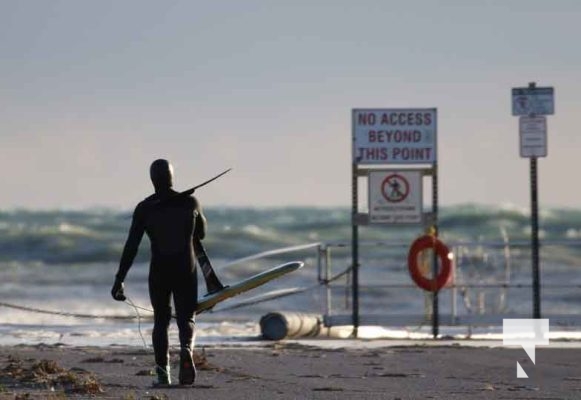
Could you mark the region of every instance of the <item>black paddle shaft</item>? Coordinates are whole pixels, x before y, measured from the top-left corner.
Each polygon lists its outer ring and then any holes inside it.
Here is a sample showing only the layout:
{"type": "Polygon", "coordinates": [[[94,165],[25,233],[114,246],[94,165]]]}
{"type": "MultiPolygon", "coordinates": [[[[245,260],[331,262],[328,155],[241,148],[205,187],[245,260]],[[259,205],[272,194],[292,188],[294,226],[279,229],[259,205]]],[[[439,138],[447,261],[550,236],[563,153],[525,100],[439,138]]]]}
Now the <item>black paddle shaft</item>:
{"type": "Polygon", "coordinates": [[[199,238],[194,238],[193,242],[194,246],[194,251],[203,274],[207,288],[208,294],[211,294],[219,291],[223,289],[224,285],[221,283],[212,266],[206,251],[201,242],[199,238]]]}
{"type": "Polygon", "coordinates": [[[196,189],[200,188],[210,183],[231,171],[232,168],[230,168],[226,170],[217,175],[210,179],[192,188],[180,193],[180,195],[190,195],[194,193],[196,189]]]}
{"type": "Polygon", "coordinates": [[[176,200],[177,199],[182,198],[186,196],[192,195],[196,190],[210,183],[224,175],[233,169],[229,168],[221,173],[206,181],[194,187],[184,191],[176,194],[156,201],[150,204],[154,207],[157,207],[176,200]]]}

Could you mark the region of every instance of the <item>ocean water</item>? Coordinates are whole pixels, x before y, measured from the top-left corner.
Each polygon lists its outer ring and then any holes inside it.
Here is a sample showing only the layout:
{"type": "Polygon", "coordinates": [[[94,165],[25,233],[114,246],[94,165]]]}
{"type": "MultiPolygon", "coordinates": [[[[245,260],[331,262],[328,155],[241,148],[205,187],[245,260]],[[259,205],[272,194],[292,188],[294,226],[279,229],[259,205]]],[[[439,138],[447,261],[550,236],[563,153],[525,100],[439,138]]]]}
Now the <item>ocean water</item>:
{"type": "MultiPolygon", "coordinates": [[[[136,260],[126,279],[126,293],[138,309],[112,300],[109,293],[130,223],[130,213],[110,210],[59,211],[0,210],[0,343],[130,344],[139,345],[150,340],[151,316],[147,292],[149,244],[145,236],[136,260]]],[[[318,280],[328,272],[320,268],[322,251],[326,249],[330,264],[329,277],[344,271],[351,266],[351,229],[349,208],[210,208],[205,210],[209,223],[209,233],[204,243],[216,271],[225,284],[234,283],[260,271],[291,260],[305,261],[304,268],[255,290],[222,303],[211,312],[197,317],[197,340],[202,343],[259,336],[258,320],[269,311],[295,311],[319,314],[347,314],[351,312],[350,274],[342,275],[328,289],[318,280]],[[262,257],[251,257],[274,249],[289,249],[262,257]]],[[[454,298],[450,288],[441,291],[440,312],[450,314],[453,308],[458,315],[483,315],[499,313],[527,313],[532,309],[530,230],[529,210],[512,207],[465,205],[441,208],[439,228],[441,238],[454,253],[456,293],[454,298]],[[500,282],[521,286],[512,288],[489,287],[500,282]]],[[[420,227],[373,226],[360,228],[360,313],[374,315],[418,315],[418,326],[429,309],[426,294],[412,284],[407,267],[407,253],[411,242],[423,232],[420,227]]],[[[543,209],[540,214],[542,302],[544,316],[554,314],[581,315],[581,209],[543,209]]],[[[206,293],[200,277],[200,293],[206,293]]],[[[171,331],[175,342],[176,331],[171,331]]]]}

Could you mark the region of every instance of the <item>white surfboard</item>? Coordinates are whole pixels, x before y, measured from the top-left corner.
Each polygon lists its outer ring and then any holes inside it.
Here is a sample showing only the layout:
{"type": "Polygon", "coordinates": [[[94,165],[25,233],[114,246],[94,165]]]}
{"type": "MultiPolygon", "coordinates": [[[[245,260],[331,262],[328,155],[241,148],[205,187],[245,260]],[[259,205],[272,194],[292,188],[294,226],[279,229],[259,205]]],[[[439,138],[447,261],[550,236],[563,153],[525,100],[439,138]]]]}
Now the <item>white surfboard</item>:
{"type": "Polygon", "coordinates": [[[226,287],[220,291],[202,296],[198,298],[198,302],[196,310],[196,314],[198,314],[209,310],[219,303],[227,299],[260,286],[272,280],[303,267],[304,262],[294,261],[280,265],[252,276],[240,282],[226,287]]]}

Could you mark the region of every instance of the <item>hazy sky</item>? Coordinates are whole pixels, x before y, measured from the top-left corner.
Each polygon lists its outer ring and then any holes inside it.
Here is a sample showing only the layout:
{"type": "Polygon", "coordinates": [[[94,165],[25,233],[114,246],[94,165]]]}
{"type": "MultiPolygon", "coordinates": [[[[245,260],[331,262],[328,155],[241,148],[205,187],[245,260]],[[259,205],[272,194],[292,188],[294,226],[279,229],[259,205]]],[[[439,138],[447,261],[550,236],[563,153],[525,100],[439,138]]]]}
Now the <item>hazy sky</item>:
{"type": "Polygon", "coordinates": [[[176,168],[176,189],[186,189],[227,168],[235,169],[228,175],[197,193],[204,205],[350,205],[351,141],[351,108],[438,107],[438,133],[440,201],[445,205],[469,202],[529,206],[529,161],[519,157],[518,118],[511,116],[510,89],[530,83],[555,87],[555,115],[549,117],[549,156],[539,161],[540,205],[578,207],[581,203],[581,190],[577,176],[581,137],[579,123],[581,100],[581,1],[494,1],[476,0],[440,1],[162,1],[0,0],[0,161],[2,185],[0,208],[74,208],[96,206],[129,208],[152,191],[147,170],[152,159],[169,158],[176,168]]]}

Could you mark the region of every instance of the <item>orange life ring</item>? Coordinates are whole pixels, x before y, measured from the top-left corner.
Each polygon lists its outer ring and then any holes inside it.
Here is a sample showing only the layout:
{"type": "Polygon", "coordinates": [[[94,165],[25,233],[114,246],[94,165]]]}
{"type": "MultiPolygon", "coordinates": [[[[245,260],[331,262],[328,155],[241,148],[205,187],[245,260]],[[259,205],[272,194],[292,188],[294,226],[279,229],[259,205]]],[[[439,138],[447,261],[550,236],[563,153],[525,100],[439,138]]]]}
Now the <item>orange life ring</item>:
{"type": "Polygon", "coordinates": [[[450,278],[452,270],[451,262],[449,258],[449,250],[444,243],[437,238],[429,235],[424,235],[415,240],[411,246],[408,255],[408,267],[412,280],[421,288],[427,291],[438,291],[447,283],[450,278]],[[440,260],[441,267],[437,276],[435,279],[427,279],[420,271],[418,260],[418,255],[423,251],[431,248],[435,249],[436,253],[440,260]]]}

